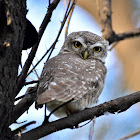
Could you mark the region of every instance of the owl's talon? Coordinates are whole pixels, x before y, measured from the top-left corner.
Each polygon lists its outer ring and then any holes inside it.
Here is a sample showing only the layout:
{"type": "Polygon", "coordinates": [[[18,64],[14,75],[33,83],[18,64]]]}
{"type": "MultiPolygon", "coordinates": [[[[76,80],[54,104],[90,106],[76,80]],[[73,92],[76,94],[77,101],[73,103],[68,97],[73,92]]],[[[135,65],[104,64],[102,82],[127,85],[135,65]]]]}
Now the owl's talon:
{"type": "Polygon", "coordinates": [[[43,125],[49,123],[49,119],[48,121],[49,117],[50,116],[45,116],[44,120],[42,124],[43,125]]]}

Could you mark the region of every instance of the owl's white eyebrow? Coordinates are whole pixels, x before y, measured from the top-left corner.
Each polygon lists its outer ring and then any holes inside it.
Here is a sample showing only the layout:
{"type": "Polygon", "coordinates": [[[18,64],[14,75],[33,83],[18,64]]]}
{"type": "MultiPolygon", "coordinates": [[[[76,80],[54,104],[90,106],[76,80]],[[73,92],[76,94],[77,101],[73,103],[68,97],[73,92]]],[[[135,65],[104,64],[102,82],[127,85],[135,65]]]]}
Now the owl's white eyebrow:
{"type": "Polygon", "coordinates": [[[102,44],[98,42],[92,45],[90,45],[90,49],[92,49],[96,46],[104,47],[103,46],[103,44],[102,44]]]}

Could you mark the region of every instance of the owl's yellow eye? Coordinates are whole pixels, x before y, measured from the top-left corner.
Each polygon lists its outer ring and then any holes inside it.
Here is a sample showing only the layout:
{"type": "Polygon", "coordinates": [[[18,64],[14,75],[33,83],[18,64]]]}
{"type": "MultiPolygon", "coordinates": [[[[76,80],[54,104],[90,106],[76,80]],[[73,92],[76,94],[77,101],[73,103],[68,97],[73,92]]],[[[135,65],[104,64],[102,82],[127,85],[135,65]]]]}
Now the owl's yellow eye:
{"type": "Polygon", "coordinates": [[[76,41],[75,40],[74,45],[77,49],[78,48],[82,47],[82,44],[80,42],[76,41]]]}
{"type": "Polygon", "coordinates": [[[94,52],[99,52],[103,49],[102,48],[98,46],[93,48],[94,52]]]}

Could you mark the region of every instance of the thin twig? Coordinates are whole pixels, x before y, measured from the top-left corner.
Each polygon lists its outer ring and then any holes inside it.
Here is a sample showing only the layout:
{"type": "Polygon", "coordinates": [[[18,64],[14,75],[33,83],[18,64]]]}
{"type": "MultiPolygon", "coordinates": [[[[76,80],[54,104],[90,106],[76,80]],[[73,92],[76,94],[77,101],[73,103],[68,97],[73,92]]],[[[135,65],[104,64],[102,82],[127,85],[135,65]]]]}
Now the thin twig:
{"type": "Polygon", "coordinates": [[[25,82],[24,86],[25,84],[25,86],[30,84],[34,84],[39,82],[39,80],[34,80],[29,82],[25,82]]]}
{"type": "Polygon", "coordinates": [[[140,134],[140,130],[137,130],[137,131],[131,134],[120,139],[118,140],[125,140],[133,137],[139,134],[140,134]]]}
{"type": "Polygon", "coordinates": [[[55,46],[58,40],[53,44],[52,48],[53,47],[51,50],[49,55],[46,61],[48,61],[49,60],[52,53],[54,49],[53,49],[55,46]]]}
{"type": "MultiPolygon", "coordinates": [[[[35,68],[34,71],[39,81],[39,76],[35,68]]],[[[34,64],[32,63],[33,68],[34,66],[34,64]]]]}
{"type": "Polygon", "coordinates": [[[67,104],[73,101],[75,99],[72,99],[68,101],[57,107],[48,115],[48,121],[50,117],[54,112],[55,112],[67,104]]]}
{"type": "Polygon", "coordinates": [[[33,81],[34,81],[34,79],[28,76],[27,78],[33,81]]]}
{"type": "Polygon", "coordinates": [[[30,91],[30,94],[33,90],[35,92],[29,95],[31,96],[26,97],[26,96],[16,104],[14,108],[12,113],[12,117],[10,122],[11,124],[15,122],[16,122],[16,121],[23,113],[29,109],[29,108],[34,102],[36,98],[36,93],[37,87],[29,87],[27,91],[26,92],[27,95],[30,91]]]}
{"type": "MultiPolygon", "coordinates": [[[[35,68],[34,71],[39,81],[39,77],[35,68]]],[[[28,51],[26,50],[27,55],[29,55],[28,51]]],[[[33,61],[32,63],[33,68],[34,66],[33,61]]]]}
{"type": "Polygon", "coordinates": [[[29,98],[31,94],[35,93],[37,91],[36,87],[35,89],[29,92],[27,92],[23,95],[19,97],[15,98],[15,101],[17,101],[25,97],[29,98]]]}
{"type": "Polygon", "coordinates": [[[112,43],[110,48],[109,51],[112,51],[116,46],[119,42],[115,42],[113,43],[112,43]]]}
{"type": "Polygon", "coordinates": [[[65,40],[66,40],[68,32],[68,30],[71,18],[75,7],[75,5],[74,5],[69,15],[68,20],[66,25],[65,36],[65,40]]]}
{"type": "MultiPolygon", "coordinates": [[[[70,5],[71,1],[71,0],[69,0],[69,2],[66,10],[67,12],[70,5]]],[[[65,15],[67,14],[66,12],[65,15]]],[[[71,14],[71,11],[70,12],[71,14]]],[[[70,15],[69,14],[69,16],[70,16],[70,15]]],[[[67,25],[66,24],[66,26],[67,26],[67,25]]]]}
{"type": "Polygon", "coordinates": [[[91,127],[90,127],[89,140],[92,140],[93,135],[94,131],[94,127],[96,118],[96,115],[92,121],[91,127]]]}
{"type": "Polygon", "coordinates": [[[52,46],[51,46],[42,57],[34,66],[29,72],[27,75],[28,76],[36,67],[43,59],[49,52],[51,50],[52,46]]]}
{"type": "Polygon", "coordinates": [[[11,132],[13,134],[11,135],[16,134],[19,132],[24,132],[22,131],[26,130],[26,127],[32,125],[30,124],[35,124],[36,122],[37,121],[32,121],[28,123],[27,123],[20,127],[11,132]]]}
{"type": "MultiPolygon", "coordinates": [[[[70,6],[71,0],[69,0],[67,7],[65,14],[66,16],[68,11],[68,10],[70,6]]],[[[65,17],[65,16],[64,15],[64,17],[65,17]]]]}
{"type": "Polygon", "coordinates": [[[53,113],[60,109],[61,108],[72,101],[74,100],[72,99],[68,101],[53,109],[51,113],[50,111],[50,113],[47,117],[46,112],[47,107],[45,103],[45,108],[44,113],[45,111],[44,115],[45,114],[44,120],[42,124],[43,125],[47,123],[49,123],[49,119],[53,113]]]}

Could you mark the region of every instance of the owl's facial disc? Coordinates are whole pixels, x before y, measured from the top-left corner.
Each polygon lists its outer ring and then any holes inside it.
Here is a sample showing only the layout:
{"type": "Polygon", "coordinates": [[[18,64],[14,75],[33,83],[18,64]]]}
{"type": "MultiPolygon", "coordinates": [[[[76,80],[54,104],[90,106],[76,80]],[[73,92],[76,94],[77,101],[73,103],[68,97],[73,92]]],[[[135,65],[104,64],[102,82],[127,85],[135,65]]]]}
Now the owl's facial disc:
{"type": "Polygon", "coordinates": [[[68,49],[72,51],[71,52],[75,53],[81,57],[81,58],[85,60],[88,59],[98,59],[102,61],[103,62],[105,62],[105,59],[107,55],[106,44],[103,44],[105,43],[99,40],[100,41],[96,42],[92,40],[83,39],[82,37],[78,36],[75,37],[75,38],[71,40],[71,42],[70,49],[68,49]]]}

